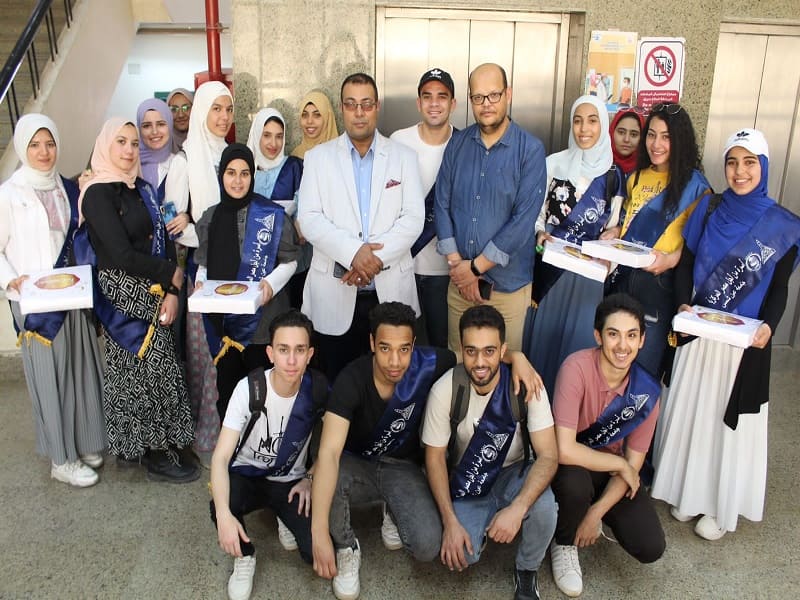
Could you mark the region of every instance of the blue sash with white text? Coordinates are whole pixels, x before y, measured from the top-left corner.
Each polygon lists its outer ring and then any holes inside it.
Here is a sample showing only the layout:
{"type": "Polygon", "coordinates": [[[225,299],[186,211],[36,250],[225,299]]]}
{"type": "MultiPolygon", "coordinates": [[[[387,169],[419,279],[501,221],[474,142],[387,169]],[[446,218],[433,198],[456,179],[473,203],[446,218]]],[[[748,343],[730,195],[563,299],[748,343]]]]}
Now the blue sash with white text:
{"type": "Polygon", "coordinates": [[[660,383],[635,361],[631,366],[628,385],[624,394],[614,398],[598,417],[595,423],[577,434],[576,439],[579,443],[586,445],[594,449],[603,447],[622,440],[647,419],[659,399],[661,388],[660,383]]]}
{"type": "Polygon", "coordinates": [[[661,192],[651,199],[640,209],[631,222],[622,239],[646,246],[653,247],[671,222],[684,211],[711,186],[701,172],[694,170],[690,179],[684,188],[677,207],[673,214],[665,215],[662,210],[666,199],[666,189],[661,192]]]}
{"type": "Polygon", "coordinates": [[[762,280],[771,278],[778,260],[794,245],[798,243],[800,235],[800,218],[776,204],[767,209],[746,235],[741,238],[715,266],[711,264],[706,254],[699,252],[695,259],[697,264],[695,272],[706,273],[703,283],[697,289],[693,303],[728,312],[736,312],[737,307],[759,284],[762,280]],[[763,243],[765,239],[771,240],[770,245],[763,243]]]}
{"type": "MultiPolygon", "coordinates": [[[[607,201],[607,173],[593,179],[589,186],[584,192],[580,199],[561,223],[553,228],[551,235],[569,242],[579,244],[584,240],[597,240],[603,227],[608,220],[611,207],[611,203],[607,201]]],[[[622,195],[619,187],[613,195],[622,195]]],[[[614,179],[619,183],[619,178],[614,179]]]]}
{"type": "MultiPolygon", "coordinates": [[[[284,220],[284,209],[279,205],[259,195],[255,195],[247,208],[247,218],[244,239],[241,251],[241,260],[237,275],[237,281],[259,281],[271,273],[277,264],[277,258],[284,220]]],[[[204,315],[206,335],[212,357],[217,357],[226,346],[223,337],[228,337],[232,341],[244,347],[248,344],[255,333],[261,318],[263,307],[259,308],[254,314],[226,314],[223,318],[223,332],[218,332],[209,319],[208,315],[204,315]]]]}
{"type": "MultiPolygon", "coordinates": [[[[70,218],[64,242],[58,257],[52,268],[63,268],[69,266],[75,233],[77,229],[79,213],[77,203],[79,195],[78,185],[62,176],[61,179],[66,192],[70,210],[70,218]]],[[[67,311],[53,311],[41,313],[33,313],[24,317],[24,327],[26,331],[33,332],[45,340],[52,341],[60,330],[67,315],[67,311]]]]}
{"type": "Polygon", "coordinates": [[[387,453],[403,446],[412,434],[418,431],[421,418],[424,413],[428,394],[433,383],[436,370],[436,355],[433,348],[420,347],[414,348],[409,366],[402,378],[396,385],[393,395],[389,400],[381,418],[369,438],[355,452],[365,458],[373,458],[387,453]]]}
{"type": "Polygon", "coordinates": [[[514,436],[517,424],[513,416],[511,404],[512,399],[509,368],[501,363],[499,382],[495,388],[467,447],[460,461],[453,470],[450,479],[450,492],[453,499],[469,496],[476,497],[482,496],[489,492],[501,470],[514,436]]]}
{"type": "MultiPolygon", "coordinates": [[[[242,452],[248,452],[252,454],[246,457],[251,460],[263,462],[265,468],[259,468],[252,465],[244,465],[230,466],[228,471],[251,477],[278,477],[288,475],[306,444],[319,414],[314,409],[312,389],[312,376],[310,371],[306,371],[295,399],[286,427],[278,443],[277,451],[274,455],[269,452],[272,440],[261,439],[255,447],[246,444],[247,440],[241,439],[240,444],[240,451],[234,455],[234,460],[236,456],[243,456],[242,452]]],[[[268,418],[265,405],[261,418],[268,418]]]]}
{"type": "MultiPolygon", "coordinates": [[[[156,314],[150,322],[130,316],[118,310],[101,292],[98,285],[94,285],[94,312],[106,330],[116,343],[142,359],[152,337],[154,327],[158,326],[155,322],[156,314]]],[[[166,258],[166,232],[155,191],[150,184],[137,177],[135,184],[137,190],[150,216],[153,227],[153,235],[150,255],[162,258],[166,258]]],[[[93,273],[96,278],[97,264],[96,255],[89,239],[87,227],[83,224],[75,235],[74,249],[77,264],[88,264],[93,266],[93,273]]],[[[165,292],[158,284],[151,287],[151,293],[163,296],[165,292]]]]}

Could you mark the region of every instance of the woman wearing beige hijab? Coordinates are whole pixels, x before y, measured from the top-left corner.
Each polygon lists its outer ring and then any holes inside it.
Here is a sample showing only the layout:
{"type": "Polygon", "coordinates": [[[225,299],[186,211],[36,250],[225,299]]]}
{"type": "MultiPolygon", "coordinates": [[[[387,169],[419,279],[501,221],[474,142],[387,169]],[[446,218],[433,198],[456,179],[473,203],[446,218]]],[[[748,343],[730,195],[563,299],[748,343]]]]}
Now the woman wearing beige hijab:
{"type": "Polygon", "coordinates": [[[106,354],[103,394],[109,448],[121,464],[143,462],[150,480],[180,483],[194,480],[200,475],[197,466],[181,462],[177,450],[192,444],[194,433],[183,371],[178,364],[171,324],[177,315],[179,290],[183,283],[183,270],[176,264],[174,244],[170,243],[160,212],[155,190],[140,177],[138,130],[133,123],[115,117],[106,122],[96,141],[92,157],[92,176],[82,191],[79,205],[90,245],[86,245],[80,231],[75,243],[77,257],[95,264],[99,293],[95,297],[95,312],[104,326],[106,354]]]}
{"type": "Polygon", "coordinates": [[[307,93],[302,99],[299,105],[299,120],[303,135],[301,143],[292,151],[291,155],[303,159],[307,151],[319,144],[332,140],[338,136],[334,111],[328,98],[322,91],[314,90],[307,93]]]}

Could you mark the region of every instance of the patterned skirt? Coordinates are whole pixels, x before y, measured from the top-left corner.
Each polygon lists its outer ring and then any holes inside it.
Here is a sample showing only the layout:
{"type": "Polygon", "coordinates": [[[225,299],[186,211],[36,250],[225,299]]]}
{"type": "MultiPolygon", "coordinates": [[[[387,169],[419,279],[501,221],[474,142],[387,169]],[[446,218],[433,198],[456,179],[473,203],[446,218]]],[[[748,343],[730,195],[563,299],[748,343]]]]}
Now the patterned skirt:
{"type": "MultiPolygon", "coordinates": [[[[128,458],[140,457],[148,448],[159,449],[188,446],[195,437],[184,374],[178,362],[172,328],[158,325],[142,360],[121,346],[105,330],[106,352],[106,369],[103,386],[103,397],[110,453],[128,458]]],[[[159,298],[149,292],[150,283],[147,279],[131,276],[119,269],[99,270],[98,277],[100,289],[118,310],[127,315],[150,323],[159,307],[159,298]]]]}

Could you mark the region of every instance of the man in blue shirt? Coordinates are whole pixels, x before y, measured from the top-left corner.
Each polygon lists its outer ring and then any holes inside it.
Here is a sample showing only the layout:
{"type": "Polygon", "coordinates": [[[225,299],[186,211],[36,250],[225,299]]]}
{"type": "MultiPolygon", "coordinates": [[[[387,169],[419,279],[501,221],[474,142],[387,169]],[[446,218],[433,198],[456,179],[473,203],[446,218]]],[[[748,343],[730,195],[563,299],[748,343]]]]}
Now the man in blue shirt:
{"type": "Polygon", "coordinates": [[[488,63],[476,68],[469,77],[470,100],[476,123],[453,135],[445,153],[436,183],[435,217],[439,252],[447,257],[451,279],[448,291],[448,346],[458,354],[460,350],[458,324],[461,314],[471,306],[488,302],[505,317],[508,349],[521,350],[525,314],[530,304],[535,246],[534,224],[543,202],[546,182],[545,152],[542,142],[516,125],[508,116],[512,95],[505,71],[499,65],[488,63]]]}

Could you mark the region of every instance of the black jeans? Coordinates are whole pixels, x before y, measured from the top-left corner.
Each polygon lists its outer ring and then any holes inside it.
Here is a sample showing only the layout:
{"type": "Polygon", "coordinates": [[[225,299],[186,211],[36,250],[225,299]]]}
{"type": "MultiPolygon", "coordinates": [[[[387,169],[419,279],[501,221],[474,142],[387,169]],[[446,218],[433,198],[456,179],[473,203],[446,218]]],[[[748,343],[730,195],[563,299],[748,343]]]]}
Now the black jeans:
{"type": "MultiPolygon", "coordinates": [[[[612,529],[614,535],[622,548],[643,564],[653,562],[661,557],[666,547],[664,533],[651,499],[641,487],[632,500],[624,496],[605,515],[602,520],[612,529]]],[[[558,517],[554,540],[560,545],[573,545],[578,527],[594,501],[601,496],[610,478],[610,473],[594,472],[582,467],[569,465],[560,465],[551,486],[558,503],[558,517]]]]}
{"type": "Polygon", "coordinates": [[[320,359],[319,365],[327,377],[331,383],[345,366],[355,359],[370,352],[369,340],[370,332],[368,315],[371,309],[378,304],[377,292],[372,291],[358,292],[351,324],[348,330],[342,335],[330,335],[317,333],[320,359]]]}
{"type": "Polygon", "coordinates": [[[675,312],[674,283],[674,270],[668,270],[659,275],[655,275],[643,270],[620,267],[620,272],[610,287],[610,293],[624,292],[635,298],[643,305],[645,316],[645,329],[646,335],[644,345],[639,352],[636,361],[660,381],[663,375],[665,352],[668,346],[667,337],[671,328],[671,322],[675,312]]]}
{"type": "MultiPolygon", "coordinates": [[[[236,473],[229,473],[230,483],[229,507],[231,512],[241,523],[246,530],[244,516],[256,510],[270,508],[295,536],[302,559],[309,564],[313,562],[311,539],[311,518],[305,516],[305,512],[298,514],[298,495],[294,496],[291,504],[287,500],[289,492],[297,482],[276,482],[261,478],[246,477],[236,473]]],[[[252,555],[256,552],[253,543],[240,540],[242,555],[247,556],[252,555]]],[[[216,527],[216,513],[213,499],[210,503],[210,516],[216,527]]]]}

